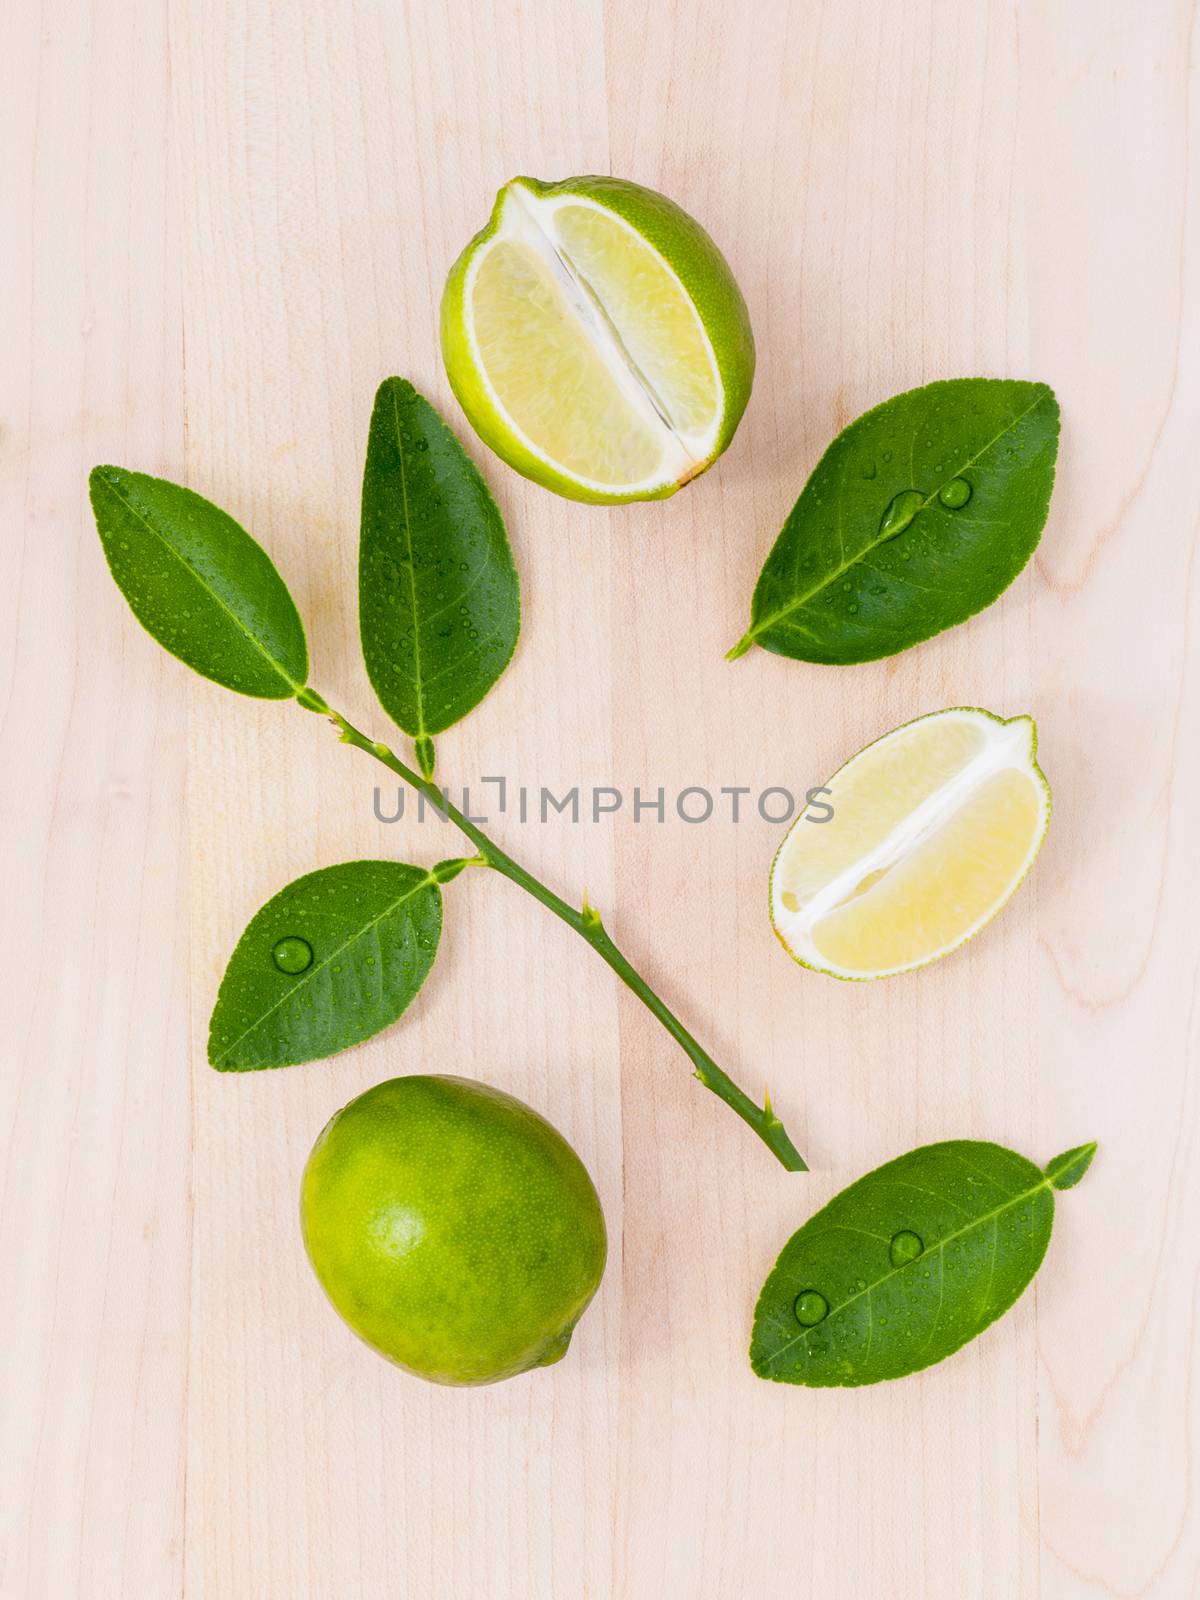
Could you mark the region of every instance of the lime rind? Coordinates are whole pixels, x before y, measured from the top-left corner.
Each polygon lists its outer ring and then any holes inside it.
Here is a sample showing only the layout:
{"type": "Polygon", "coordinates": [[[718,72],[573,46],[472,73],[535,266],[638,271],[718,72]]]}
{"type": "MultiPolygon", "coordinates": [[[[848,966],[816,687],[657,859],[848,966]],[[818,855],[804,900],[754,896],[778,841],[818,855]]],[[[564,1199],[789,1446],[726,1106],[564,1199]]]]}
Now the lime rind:
{"type": "Polygon", "coordinates": [[[769,875],[768,906],[773,931],[791,958],[803,968],[845,981],[863,982],[920,970],[958,949],[986,927],[1012,898],[1028,875],[1044,841],[1048,827],[1052,803],[1051,787],[1037,760],[1037,732],[1035,720],[1028,713],[1005,719],[983,708],[963,706],[932,712],[900,725],[867,744],[838,769],[824,787],[831,788],[872,751],[919,724],[936,719],[958,716],[982,720],[994,752],[999,729],[1017,729],[1023,736],[1023,759],[990,764],[989,771],[1021,770],[1037,784],[1040,814],[1026,856],[1004,893],[978,920],[948,943],[917,960],[876,971],[852,970],[822,959],[808,939],[798,951],[795,940],[797,917],[778,902],[778,869],[794,830],[805,820],[803,809],[775,853],[769,875]]]}

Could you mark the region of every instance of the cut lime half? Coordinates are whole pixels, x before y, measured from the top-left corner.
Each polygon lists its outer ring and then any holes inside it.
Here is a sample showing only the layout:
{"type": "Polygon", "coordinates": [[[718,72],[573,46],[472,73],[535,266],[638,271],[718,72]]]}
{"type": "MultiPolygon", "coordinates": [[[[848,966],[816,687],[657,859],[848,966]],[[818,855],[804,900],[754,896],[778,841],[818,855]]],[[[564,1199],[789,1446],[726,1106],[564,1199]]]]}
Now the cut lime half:
{"type": "Polygon", "coordinates": [[[770,882],[771,920],[784,946],[801,964],[843,979],[876,978],[913,970],[953,951],[991,920],[1023,881],[1044,839],[1049,817],[1051,791],[1036,761],[1036,729],[1028,715],[1005,720],[976,708],[952,708],[905,724],[858,752],[826,785],[832,821],[811,821],[808,807],[792,826],[773,863],[770,882]]]}
{"type": "Polygon", "coordinates": [[[620,180],[589,176],[550,186],[528,178],[515,178],[499,192],[489,223],[468,245],[450,273],[442,303],[442,347],[452,387],[479,435],[516,470],[562,494],[589,501],[608,502],[667,496],[706,468],[726,448],[746,405],[753,376],[754,348],[745,304],[725,260],[699,224],[663,196],[620,180]]]}

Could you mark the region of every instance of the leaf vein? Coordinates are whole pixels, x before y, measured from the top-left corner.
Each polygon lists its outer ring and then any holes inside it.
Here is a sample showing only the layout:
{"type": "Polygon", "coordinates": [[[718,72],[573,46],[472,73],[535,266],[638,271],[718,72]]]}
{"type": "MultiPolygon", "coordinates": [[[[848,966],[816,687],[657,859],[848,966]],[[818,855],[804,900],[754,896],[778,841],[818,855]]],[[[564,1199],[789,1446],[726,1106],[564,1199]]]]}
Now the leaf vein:
{"type": "Polygon", "coordinates": [[[459,670],[464,662],[503,636],[498,629],[482,638],[430,676],[425,681],[427,689],[449,673],[459,670]]]}
{"type": "Polygon", "coordinates": [[[492,563],[493,553],[490,546],[486,549],[484,561],[469,583],[463,588],[449,601],[424,618],[423,626],[427,630],[435,622],[457,605],[461,605],[467,597],[482,581],[492,563]]]}

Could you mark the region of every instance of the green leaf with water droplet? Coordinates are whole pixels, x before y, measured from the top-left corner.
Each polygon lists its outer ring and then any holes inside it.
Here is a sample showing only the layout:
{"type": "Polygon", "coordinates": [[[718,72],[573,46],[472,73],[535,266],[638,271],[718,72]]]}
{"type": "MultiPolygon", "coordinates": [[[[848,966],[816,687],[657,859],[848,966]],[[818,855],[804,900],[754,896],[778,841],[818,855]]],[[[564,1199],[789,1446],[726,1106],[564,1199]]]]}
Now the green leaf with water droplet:
{"type": "Polygon", "coordinates": [[[961,1348],[1013,1305],[1040,1267],[1051,1233],[1059,1168],[1081,1178],[1096,1148],[1092,1144],[1067,1153],[1042,1172],[1023,1156],[993,1143],[962,1140],[926,1145],[879,1167],[842,1191],[790,1238],[765,1282],[757,1304],[750,1353],[752,1368],[762,1378],[810,1386],[856,1386],[900,1377],[934,1364],[961,1348]]]}
{"type": "Polygon", "coordinates": [[[112,466],[96,466],[88,483],[98,531],[112,575],[140,622],[163,647],[205,677],[245,695],[277,699],[292,697],[305,683],[309,663],[303,625],[287,587],[265,551],[235,520],[211,502],[179,484],[112,466]]]}
{"type": "Polygon", "coordinates": [[[898,395],[862,415],[837,437],[820,460],[770,552],[753,594],[750,628],[729,654],[734,659],[756,644],[777,654],[816,663],[849,664],[890,656],[965,620],[992,603],[1024,569],[1039,541],[1048,514],[1059,438],[1059,411],[1053,392],[1043,383],[972,378],[933,383],[898,395]]]}
{"type": "Polygon", "coordinates": [[[264,905],[248,924],[226,968],[210,1023],[208,1050],[210,1064],[219,1070],[237,1071],[295,1064],[327,1056],[370,1038],[398,1018],[417,994],[435,959],[441,929],[443,900],[434,874],[420,867],[386,860],[357,860],[318,870],[294,880],[264,905]],[[303,960],[303,946],[311,950],[311,959],[303,960]]]}
{"type": "Polygon", "coordinates": [[[359,567],[360,632],[368,676],[385,710],[417,742],[418,758],[426,777],[434,770],[432,736],[453,725],[478,704],[500,675],[515,650],[520,624],[519,583],[503,520],[481,474],[439,415],[408,381],[393,376],[379,387],[371,420],[363,485],[359,567]]]}

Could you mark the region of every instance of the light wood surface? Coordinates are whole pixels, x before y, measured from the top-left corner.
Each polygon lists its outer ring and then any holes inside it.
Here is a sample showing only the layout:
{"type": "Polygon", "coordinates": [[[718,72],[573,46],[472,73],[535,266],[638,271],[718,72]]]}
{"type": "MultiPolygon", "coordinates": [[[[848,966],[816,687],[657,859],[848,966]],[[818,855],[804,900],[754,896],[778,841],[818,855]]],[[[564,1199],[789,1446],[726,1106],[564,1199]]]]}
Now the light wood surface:
{"type": "Polygon", "coordinates": [[[1197,1157],[1200,492],[1200,116],[1195,5],[1155,0],[786,3],[782,0],[242,0],[27,0],[0,22],[5,294],[0,301],[3,719],[0,1053],[0,1593],[6,1598],[733,1600],[1071,1600],[1200,1594],[1197,1157]],[[388,732],[358,660],[354,600],[358,486],[374,385],[402,372],[440,404],[487,473],[508,520],[525,588],[525,629],[515,661],[488,703],[438,744],[445,778],[563,786],[811,785],[881,730],[949,703],[1035,714],[1055,812],[1036,874],[994,927],[937,969],[875,986],[842,985],[799,971],[776,946],[764,914],[766,869],[780,832],[753,816],[741,823],[495,821],[498,838],[566,894],[589,893],[631,955],[747,1088],[769,1086],[814,1171],[786,1177],[584,945],[504,882],[468,873],[447,892],[447,936],[432,979],[400,1026],[338,1061],[236,1078],[206,1068],[202,1040],[222,965],[250,912],[293,874],[365,852],[430,861],[452,849],[436,821],[376,822],[373,768],[299,710],[244,701],[190,677],[138,631],[104,569],[86,505],[85,471],[104,459],[184,479],[243,519],[279,561],[308,621],[317,686],[358,721],[388,732]],[[696,213],[725,249],[751,305],[760,361],[750,412],[724,461],[671,502],[612,511],[575,506],[518,479],[477,444],[449,395],[434,336],[443,274],[507,177],[596,171],[648,182],[696,213]],[[560,1366],[486,1391],[442,1391],[387,1367],[333,1317],[303,1259],[295,1211],[299,1170],[326,1117],[364,1086],[413,1069],[464,1071],[523,1096],[566,1132],[597,1178],[612,1238],[606,1281],[560,1366]],[[929,378],[981,372],[1049,380],[1064,410],[1058,487],[1037,561],[987,614],[888,663],[831,671],[753,654],[728,666],[763,554],[824,444],[866,405],[929,378]],[[787,1234],[846,1181],[915,1143],[956,1134],[1004,1140],[1040,1161],[1089,1137],[1102,1145],[1088,1182],[1064,1201],[1037,1288],[978,1343],[929,1373],[870,1390],[813,1393],[760,1383],[744,1359],[754,1294],[787,1234]]]}

